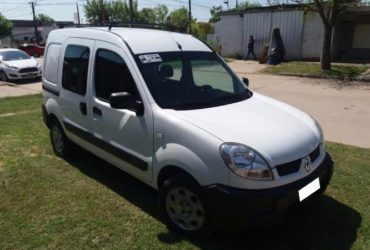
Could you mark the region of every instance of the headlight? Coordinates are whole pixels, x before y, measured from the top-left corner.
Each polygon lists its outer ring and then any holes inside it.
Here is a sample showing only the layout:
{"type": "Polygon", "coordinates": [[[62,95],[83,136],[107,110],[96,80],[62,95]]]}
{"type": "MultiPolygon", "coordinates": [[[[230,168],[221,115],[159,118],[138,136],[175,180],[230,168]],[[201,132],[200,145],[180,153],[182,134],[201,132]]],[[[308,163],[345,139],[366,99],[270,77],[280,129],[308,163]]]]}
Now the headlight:
{"type": "Polygon", "coordinates": [[[13,66],[8,66],[9,69],[17,70],[18,68],[19,67],[13,66]]]}
{"type": "Polygon", "coordinates": [[[37,68],[41,68],[41,65],[38,63],[36,64],[37,68]]]}
{"type": "Polygon", "coordinates": [[[239,176],[247,179],[260,180],[273,180],[273,175],[271,170],[265,160],[255,151],[243,145],[234,143],[225,143],[221,145],[220,150],[221,155],[225,163],[233,172],[239,176]]]}

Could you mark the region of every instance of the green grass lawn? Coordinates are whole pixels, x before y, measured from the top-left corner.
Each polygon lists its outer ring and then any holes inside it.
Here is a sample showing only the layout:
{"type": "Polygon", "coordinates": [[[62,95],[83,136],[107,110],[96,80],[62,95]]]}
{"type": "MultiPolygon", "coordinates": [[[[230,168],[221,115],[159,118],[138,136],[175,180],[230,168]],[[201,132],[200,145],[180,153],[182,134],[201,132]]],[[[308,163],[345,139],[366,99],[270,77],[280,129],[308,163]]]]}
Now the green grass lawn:
{"type": "Polygon", "coordinates": [[[297,212],[291,214],[283,224],[267,229],[237,233],[219,233],[206,240],[189,239],[168,232],[159,216],[156,192],[135,179],[83,150],[73,160],[67,161],[55,157],[50,146],[47,128],[43,125],[41,111],[34,109],[40,106],[41,96],[0,99],[0,245],[0,249],[104,249],[299,249],[370,249],[370,150],[331,143],[326,144],[336,163],[335,173],[332,181],[325,195],[309,201],[297,212]],[[1,115],[15,111],[24,113],[10,116],[1,115]]]}
{"type": "Polygon", "coordinates": [[[320,67],[320,63],[300,62],[296,62],[292,61],[294,62],[289,62],[280,64],[275,66],[271,66],[267,67],[264,71],[265,73],[274,74],[295,74],[304,76],[325,77],[334,77],[342,79],[347,78],[353,78],[358,76],[362,73],[364,73],[367,69],[366,65],[342,65],[332,64],[332,69],[328,71],[323,71],[320,67]]]}

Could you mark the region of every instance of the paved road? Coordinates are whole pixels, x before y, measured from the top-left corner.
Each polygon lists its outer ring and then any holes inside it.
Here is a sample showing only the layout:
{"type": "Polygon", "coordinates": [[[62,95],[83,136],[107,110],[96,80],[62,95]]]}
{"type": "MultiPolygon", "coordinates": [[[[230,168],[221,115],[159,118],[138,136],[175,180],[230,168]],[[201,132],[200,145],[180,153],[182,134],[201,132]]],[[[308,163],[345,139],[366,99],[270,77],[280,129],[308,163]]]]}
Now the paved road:
{"type": "MultiPolygon", "coordinates": [[[[309,79],[293,77],[272,76],[257,73],[266,66],[251,62],[235,61],[228,64],[240,75],[250,79],[250,86],[252,90],[285,102],[297,107],[316,118],[322,126],[327,140],[361,147],[370,148],[370,85],[364,86],[359,85],[351,86],[339,86],[338,82],[327,80],[309,79]]],[[[24,84],[14,87],[7,86],[0,83],[0,97],[40,93],[41,89],[41,83],[24,84]]]]}

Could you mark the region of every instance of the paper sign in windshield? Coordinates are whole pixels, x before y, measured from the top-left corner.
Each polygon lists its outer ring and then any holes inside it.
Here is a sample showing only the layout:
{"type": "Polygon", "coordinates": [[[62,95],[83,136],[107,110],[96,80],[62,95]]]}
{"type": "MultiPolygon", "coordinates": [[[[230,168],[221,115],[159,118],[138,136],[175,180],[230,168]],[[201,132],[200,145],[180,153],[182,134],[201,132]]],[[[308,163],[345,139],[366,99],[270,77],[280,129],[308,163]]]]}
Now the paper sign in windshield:
{"type": "Polygon", "coordinates": [[[146,55],[140,55],[139,58],[141,61],[141,62],[145,64],[150,63],[162,62],[162,59],[159,54],[150,54],[146,55]]]}

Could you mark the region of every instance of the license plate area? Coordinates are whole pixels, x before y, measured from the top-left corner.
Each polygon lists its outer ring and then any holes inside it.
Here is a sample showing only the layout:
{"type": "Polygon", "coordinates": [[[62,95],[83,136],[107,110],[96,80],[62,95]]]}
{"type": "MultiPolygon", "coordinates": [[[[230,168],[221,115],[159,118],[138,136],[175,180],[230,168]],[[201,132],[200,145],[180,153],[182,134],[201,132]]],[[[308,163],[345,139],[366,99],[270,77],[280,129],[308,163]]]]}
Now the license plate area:
{"type": "Polygon", "coordinates": [[[311,182],[304,187],[298,191],[300,203],[302,201],[318,190],[320,189],[320,183],[319,178],[317,178],[311,182]]]}

